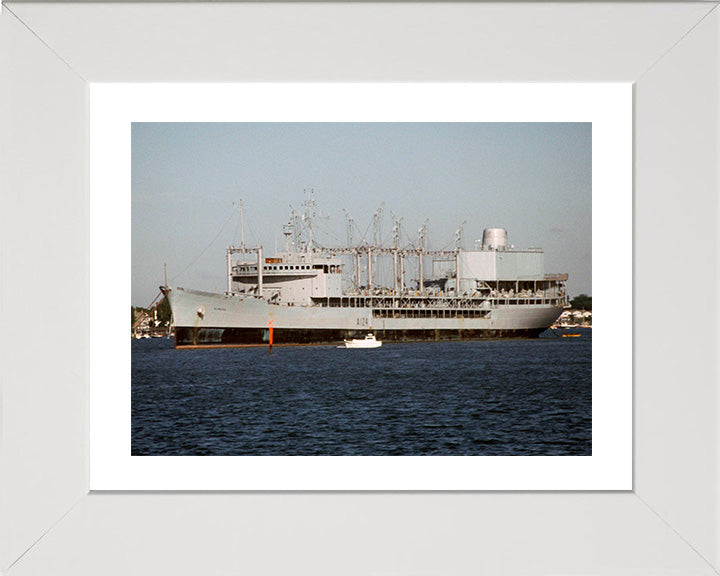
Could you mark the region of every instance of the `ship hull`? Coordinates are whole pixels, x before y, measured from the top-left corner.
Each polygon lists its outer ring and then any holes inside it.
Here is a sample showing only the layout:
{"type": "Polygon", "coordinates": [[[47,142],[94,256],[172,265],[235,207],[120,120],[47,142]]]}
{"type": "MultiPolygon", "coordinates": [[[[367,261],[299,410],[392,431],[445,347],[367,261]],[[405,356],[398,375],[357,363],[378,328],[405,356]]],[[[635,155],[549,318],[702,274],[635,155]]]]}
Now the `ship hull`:
{"type": "Polygon", "coordinates": [[[485,306],[472,310],[465,310],[421,308],[381,310],[370,306],[296,306],[273,304],[264,299],[245,296],[220,294],[178,289],[165,289],[171,307],[175,329],[175,347],[182,348],[269,345],[271,325],[273,345],[338,343],[348,339],[363,337],[371,328],[381,340],[393,342],[431,340],[472,340],[502,338],[535,338],[550,326],[561,314],[563,307],[556,304],[522,304],[485,306]]]}

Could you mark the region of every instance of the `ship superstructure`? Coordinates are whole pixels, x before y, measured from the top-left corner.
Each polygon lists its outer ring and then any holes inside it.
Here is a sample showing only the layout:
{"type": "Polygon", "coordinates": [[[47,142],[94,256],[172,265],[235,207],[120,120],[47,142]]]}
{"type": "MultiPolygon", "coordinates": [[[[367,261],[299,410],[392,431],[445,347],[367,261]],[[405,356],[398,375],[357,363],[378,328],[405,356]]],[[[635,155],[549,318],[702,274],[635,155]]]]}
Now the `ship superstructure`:
{"type": "Polygon", "coordinates": [[[544,252],[537,248],[519,250],[510,245],[505,229],[487,228],[473,250],[462,249],[462,226],[456,233],[456,244],[453,250],[432,251],[426,249],[427,222],[418,232],[418,240],[412,245],[400,245],[400,220],[395,218],[391,246],[365,242],[340,248],[321,247],[312,240],[312,200],[309,196],[303,218],[294,213],[285,229],[285,251],[266,258],[262,246],[249,248],[244,245],[227,247],[227,292],[219,294],[166,286],[161,288],[172,305],[176,347],[267,345],[273,338],[275,344],[328,343],[363,337],[371,328],[383,341],[472,339],[510,337],[535,337],[552,325],[567,304],[566,283],[568,274],[544,274],[544,252]],[[383,265],[391,278],[384,286],[376,280],[383,265]],[[413,270],[418,277],[408,280],[408,270],[413,270]],[[305,224],[303,233],[299,233],[299,223],[305,224]]]}

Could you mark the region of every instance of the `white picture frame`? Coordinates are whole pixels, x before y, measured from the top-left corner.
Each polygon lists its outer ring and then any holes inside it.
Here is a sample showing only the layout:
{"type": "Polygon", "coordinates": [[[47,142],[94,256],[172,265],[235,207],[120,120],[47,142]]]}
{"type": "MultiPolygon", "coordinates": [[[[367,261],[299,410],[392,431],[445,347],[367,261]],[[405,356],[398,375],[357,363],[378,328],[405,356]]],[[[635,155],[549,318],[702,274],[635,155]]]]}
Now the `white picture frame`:
{"type": "Polygon", "coordinates": [[[715,303],[705,302],[709,322],[694,322],[681,338],[667,338],[668,318],[686,319],[684,284],[660,282],[657,271],[667,269],[711,295],[715,293],[718,117],[717,98],[719,17],[715,2],[645,4],[590,4],[318,5],[8,4],[1,15],[0,73],[12,90],[3,93],[2,168],[1,353],[3,429],[0,571],[7,574],[202,573],[231,571],[376,574],[453,573],[476,571],[501,574],[716,574],[720,561],[718,534],[718,459],[715,303]],[[88,241],[87,116],[88,82],[183,80],[189,81],[270,80],[439,81],[630,81],[635,83],[635,145],[634,490],[617,493],[216,493],[88,493],[87,446],[88,241]],[[352,34],[374,30],[374,43],[352,34]],[[430,28],[442,42],[426,44],[430,28]],[[22,301],[41,302],[41,307],[20,306],[22,301]],[[233,55],[233,67],[220,56],[233,55]]]}

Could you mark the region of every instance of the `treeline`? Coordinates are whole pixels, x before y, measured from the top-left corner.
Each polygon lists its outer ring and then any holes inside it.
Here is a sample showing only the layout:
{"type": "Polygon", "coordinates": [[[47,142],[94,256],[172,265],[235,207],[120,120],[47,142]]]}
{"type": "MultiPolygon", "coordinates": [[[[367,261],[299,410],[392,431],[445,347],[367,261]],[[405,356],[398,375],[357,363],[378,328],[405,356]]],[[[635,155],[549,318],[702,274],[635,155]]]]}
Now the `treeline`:
{"type": "Polygon", "coordinates": [[[588,311],[592,311],[592,297],[585,294],[581,294],[570,301],[570,305],[572,309],[588,311]]]}
{"type": "MultiPolygon", "coordinates": [[[[169,323],[171,320],[171,311],[169,303],[165,297],[154,307],[157,311],[157,320],[162,324],[169,323]]],[[[131,324],[135,322],[139,315],[144,312],[149,313],[152,317],[152,309],[131,306],[131,324]]]]}

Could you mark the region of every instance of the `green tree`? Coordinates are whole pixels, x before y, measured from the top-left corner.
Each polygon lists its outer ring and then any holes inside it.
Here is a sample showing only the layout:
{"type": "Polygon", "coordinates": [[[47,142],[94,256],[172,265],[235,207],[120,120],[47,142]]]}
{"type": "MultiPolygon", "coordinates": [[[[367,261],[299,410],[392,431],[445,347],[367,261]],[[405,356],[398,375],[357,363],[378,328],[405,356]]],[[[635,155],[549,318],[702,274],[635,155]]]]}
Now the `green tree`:
{"type": "Polygon", "coordinates": [[[592,311],[592,297],[585,294],[581,294],[570,301],[570,306],[574,309],[592,311]]]}
{"type": "Polygon", "coordinates": [[[161,323],[170,322],[172,317],[171,310],[169,303],[165,296],[157,305],[157,318],[161,323]]]}
{"type": "Polygon", "coordinates": [[[131,306],[131,325],[133,324],[140,315],[142,313],[148,311],[144,308],[131,306]]]}

